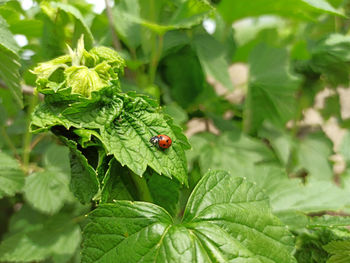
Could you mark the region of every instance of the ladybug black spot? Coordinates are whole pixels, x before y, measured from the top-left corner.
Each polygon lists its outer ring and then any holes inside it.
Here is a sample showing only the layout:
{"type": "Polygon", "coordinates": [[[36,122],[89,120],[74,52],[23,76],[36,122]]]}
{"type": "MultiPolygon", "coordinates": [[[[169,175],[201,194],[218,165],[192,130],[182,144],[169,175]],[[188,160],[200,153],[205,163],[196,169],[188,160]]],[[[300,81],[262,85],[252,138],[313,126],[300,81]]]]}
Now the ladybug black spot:
{"type": "Polygon", "coordinates": [[[163,144],[163,146],[166,146],[166,144],[163,144]]]}
{"type": "Polygon", "coordinates": [[[169,142],[169,139],[167,139],[166,142],[169,142]]]}

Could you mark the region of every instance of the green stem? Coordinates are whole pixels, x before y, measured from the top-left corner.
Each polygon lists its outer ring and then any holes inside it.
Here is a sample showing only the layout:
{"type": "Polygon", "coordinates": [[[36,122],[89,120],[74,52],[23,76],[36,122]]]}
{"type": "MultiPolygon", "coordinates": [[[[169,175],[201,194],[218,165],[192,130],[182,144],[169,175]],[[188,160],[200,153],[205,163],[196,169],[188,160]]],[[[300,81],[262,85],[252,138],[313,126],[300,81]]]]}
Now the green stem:
{"type": "Polygon", "coordinates": [[[33,111],[38,99],[37,93],[35,91],[34,93],[30,100],[27,115],[27,123],[26,132],[24,136],[23,143],[23,152],[22,156],[23,166],[24,171],[28,171],[29,162],[30,158],[31,146],[32,134],[29,130],[29,128],[31,120],[31,114],[33,111]]]}
{"type": "MultiPolygon", "coordinates": [[[[293,121],[293,125],[290,131],[290,134],[293,141],[298,139],[299,127],[298,125],[303,116],[304,102],[305,104],[302,91],[299,91],[299,93],[297,97],[297,101],[296,112],[293,121]]],[[[290,152],[290,154],[289,159],[286,165],[286,170],[288,174],[292,172],[294,168],[296,155],[297,154],[294,148],[294,143],[290,152]]]]}
{"type": "Polygon", "coordinates": [[[152,204],[153,200],[153,199],[149,190],[148,186],[144,177],[141,177],[132,172],[131,171],[131,176],[136,187],[138,192],[139,197],[141,201],[151,202],[152,204]]]}
{"type": "Polygon", "coordinates": [[[149,75],[150,84],[153,84],[154,82],[157,68],[160,58],[163,46],[163,35],[159,35],[161,36],[155,37],[158,39],[154,41],[154,42],[151,60],[150,64],[149,75]]]}
{"type": "Polygon", "coordinates": [[[1,134],[3,137],[5,141],[13,153],[16,158],[16,159],[20,160],[20,158],[17,152],[17,150],[15,146],[12,142],[6,131],[5,127],[1,126],[0,128],[1,132],[1,134]]]}

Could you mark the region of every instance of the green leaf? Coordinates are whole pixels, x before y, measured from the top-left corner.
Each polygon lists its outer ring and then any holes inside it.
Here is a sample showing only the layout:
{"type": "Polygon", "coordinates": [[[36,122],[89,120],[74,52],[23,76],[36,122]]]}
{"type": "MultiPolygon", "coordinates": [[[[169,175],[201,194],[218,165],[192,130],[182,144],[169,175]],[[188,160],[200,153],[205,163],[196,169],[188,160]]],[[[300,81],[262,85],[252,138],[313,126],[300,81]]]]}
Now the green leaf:
{"type": "Polygon", "coordinates": [[[132,196],[128,191],[127,186],[123,179],[126,177],[131,177],[130,172],[127,168],[123,168],[114,158],[109,163],[109,167],[104,177],[102,182],[101,199],[101,203],[110,203],[116,200],[135,200],[132,196]]]}
{"type": "Polygon", "coordinates": [[[130,0],[128,1],[118,1],[113,8],[114,26],[120,37],[122,41],[130,47],[134,49],[141,44],[141,28],[140,24],[136,23],[130,19],[129,20],[129,15],[137,17],[140,13],[140,8],[138,0],[130,0]]]}
{"type": "Polygon", "coordinates": [[[22,96],[22,92],[20,82],[20,77],[19,70],[21,66],[19,60],[18,52],[19,48],[16,43],[11,33],[8,28],[6,21],[0,16],[0,62],[1,60],[0,67],[0,77],[5,83],[11,91],[16,101],[20,107],[23,107],[22,96]]]}
{"type": "Polygon", "coordinates": [[[146,174],[150,178],[147,180],[147,184],[152,197],[155,204],[160,206],[167,210],[169,214],[174,216],[177,208],[177,204],[179,199],[180,184],[176,180],[172,180],[163,176],[161,176],[153,171],[150,172],[146,172],[146,174]]]}
{"type": "Polygon", "coordinates": [[[206,0],[187,0],[185,1],[181,1],[182,3],[171,18],[169,23],[177,28],[189,28],[195,25],[200,23],[205,17],[209,15],[213,8],[206,0]]]}
{"type": "Polygon", "coordinates": [[[0,151],[0,160],[1,164],[0,169],[0,198],[4,197],[5,196],[14,196],[16,192],[20,191],[23,188],[24,184],[24,179],[25,179],[23,171],[21,170],[18,162],[17,161],[6,154],[0,151]]]}
{"type": "Polygon", "coordinates": [[[164,106],[163,111],[174,119],[175,124],[180,125],[184,123],[188,120],[188,116],[186,111],[177,104],[178,103],[173,102],[164,106]]]}
{"type": "Polygon", "coordinates": [[[311,229],[318,229],[322,228],[329,229],[336,229],[340,227],[347,227],[350,223],[350,216],[332,216],[328,215],[320,216],[309,216],[305,213],[300,211],[291,211],[285,210],[287,211],[279,212],[276,214],[281,220],[284,223],[290,227],[294,230],[311,229]]]}
{"type": "Polygon", "coordinates": [[[272,148],[276,154],[281,164],[285,166],[289,165],[291,154],[294,149],[294,143],[296,144],[298,143],[294,142],[293,137],[289,134],[282,128],[279,129],[269,123],[266,123],[263,128],[258,131],[259,133],[259,137],[266,138],[269,142],[272,148]]]}
{"type": "Polygon", "coordinates": [[[108,98],[108,93],[106,92],[105,94],[101,93],[99,95],[96,99],[88,100],[74,103],[70,107],[65,109],[62,113],[63,117],[64,117],[70,122],[72,126],[79,128],[85,128],[96,129],[101,127],[108,123],[112,122],[120,113],[122,109],[123,102],[119,99],[114,96],[108,98]]]}
{"type": "Polygon", "coordinates": [[[50,170],[57,171],[58,171],[67,175],[71,174],[70,173],[70,169],[68,151],[67,147],[55,144],[51,144],[46,150],[43,156],[44,166],[45,167],[50,170]]]}
{"type": "Polygon", "coordinates": [[[324,215],[326,216],[316,217],[311,217],[311,218],[308,223],[308,227],[331,227],[329,228],[343,226],[345,227],[350,225],[350,217],[348,216],[336,216],[324,215]]]}
{"type": "Polygon", "coordinates": [[[263,189],[270,198],[273,211],[278,215],[278,212],[282,214],[288,212],[301,211],[306,213],[324,211],[336,211],[350,204],[350,198],[347,191],[338,187],[333,183],[329,181],[320,181],[312,180],[304,186],[299,179],[289,179],[285,172],[279,167],[271,165],[261,165],[256,167],[254,172],[246,174],[248,180],[254,182],[262,189],[263,189]]]}
{"type": "Polygon", "coordinates": [[[350,240],[345,240],[347,241],[333,241],[322,247],[329,253],[334,254],[328,259],[327,263],[343,263],[350,262],[350,240]]]}
{"type": "Polygon", "coordinates": [[[293,18],[310,19],[315,20],[319,15],[323,13],[327,13],[340,16],[343,16],[343,13],[338,11],[334,8],[325,0],[304,0],[286,1],[262,0],[256,0],[256,1],[247,3],[246,1],[242,0],[233,1],[229,0],[224,0],[220,2],[218,9],[224,18],[229,22],[240,19],[246,17],[275,14],[281,16],[291,17],[293,18]]]}
{"type": "Polygon", "coordinates": [[[286,50],[282,49],[274,48],[261,44],[256,47],[252,52],[249,60],[250,70],[249,85],[245,108],[245,129],[250,132],[255,132],[261,125],[265,121],[269,121],[275,125],[280,127],[285,125],[287,121],[291,119],[295,113],[296,93],[300,80],[290,72],[288,65],[288,58],[286,50]]]}
{"type": "Polygon", "coordinates": [[[315,133],[308,136],[299,142],[297,151],[299,168],[303,168],[308,171],[310,176],[310,180],[331,180],[333,177],[333,171],[329,159],[333,152],[332,149],[332,144],[330,140],[322,133],[315,133]]]}
{"type": "Polygon", "coordinates": [[[123,111],[118,120],[105,127],[101,132],[101,139],[108,153],[113,154],[118,161],[123,165],[127,165],[133,172],[140,176],[145,172],[148,165],[158,173],[171,178],[173,176],[182,183],[187,183],[187,166],[184,151],[190,147],[185,136],[182,133],[181,129],[173,124],[171,119],[156,110],[145,98],[132,96],[124,94],[120,97],[123,99],[124,106],[123,111]],[[173,142],[170,148],[162,150],[152,146],[149,141],[151,137],[159,134],[165,134],[169,136],[173,142]]]}
{"type": "MultiPolygon", "coordinates": [[[[46,95],[45,102],[37,107],[32,115],[31,131],[38,132],[47,130],[57,126],[64,126],[68,131],[71,127],[84,129],[74,130],[74,136],[79,135],[77,141],[85,147],[84,142],[88,142],[92,135],[96,140],[96,144],[105,148],[108,154],[114,154],[116,159],[123,165],[127,165],[137,175],[142,176],[148,165],[158,173],[170,177],[174,176],[182,183],[187,183],[187,166],[184,151],[190,147],[186,138],[183,134],[181,129],[174,124],[169,116],[163,114],[157,107],[156,102],[144,96],[137,96],[133,93],[125,94],[119,92],[118,84],[106,87],[91,93],[91,97],[87,98],[80,94],[72,94],[69,88],[58,88],[57,92],[46,86],[47,70],[38,69],[38,74],[42,77],[37,81],[44,84],[39,89],[46,95]],[[150,138],[160,134],[166,134],[171,137],[173,144],[169,149],[161,150],[155,147],[149,142],[150,138]]],[[[102,49],[89,51],[90,53],[97,52],[100,59],[104,58],[108,63],[108,53],[102,49]]],[[[116,64],[116,68],[120,63],[116,60],[116,64]]],[[[39,67],[46,68],[43,63],[39,67]]]]}
{"type": "Polygon", "coordinates": [[[46,151],[43,157],[45,170],[41,172],[37,172],[30,175],[25,179],[25,185],[23,189],[25,198],[31,206],[41,212],[48,214],[55,214],[62,208],[64,204],[73,200],[72,194],[69,190],[70,172],[68,149],[65,147],[57,145],[51,145],[46,151]]]}
{"type": "Polygon", "coordinates": [[[329,160],[333,153],[332,148],[333,146],[331,142],[324,133],[318,132],[312,133],[307,135],[302,138],[294,138],[288,133],[281,129],[271,126],[265,126],[265,129],[259,131],[259,135],[268,139],[273,149],[276,153],[283,165],[288,166],[289,169],[296,173],[300,171],[306,171],[308,174],[307,180],[324,180],[328,181],[333,178],[333,173],[332,166],[329,160]]]}
{"type": "Polygon", "coordinates": [[[72,15],[76,21],[76,22],[73,40],[76,43],[83,33],[84,35],[85,44],[88,49],[91,48],[94,41],[93,37],[89,28],[84,19],[84,18],[78,9],[71,5],[65,3],[55,2],[50,2],[50,4],[53,8],[57,8],[63,11],[68,14],[72,15]]]}
{"type": "Polygon", "coordinates": [[[46,100],[49,101],[39,105],[35,109],[32,115],[32,119],[30,128],[32,132],[40,132],[48,130],[52,127],[57,125],[61,125],[68,129],[71,127],[81,128],[98,129],[111,122],[121,113],[123,103],[124,102],[112,93],[113,87],[107,87],[92,93],[90,99],[80,98],[74,100],[68,93],[66,98],[60,98],[56,99],[54,95],[47,95],[46,100]]]}
{"type": "Polygon", "coordinates": [[[260,141],[251,138],[237,131],[223,133],[219,136],[207,133],[198,134],[191,137],[190,142],[193,143],[193,150],[189,152],[191,160],[193,160],[199,157],[199,163],[202,173],[204,173],[209,169],[221,169],[226,170],[237,176],[246,176],[250,174],[254,174],[255,167],[258,163],[269,162],[275,159],[272,152],[260,141]]]}
{"type": "Polygon", "coordinates": [[[75,50],[69,49],[69,55],[61,56],[47,62],[41,63],[31,72],[37,76],[36,82],[38,91],[44,94],[50,95],[55,101],[64,99],[67,100],[69,96],[72,101],[77,98],[91,98],[95,92],[95,99],[99,99],[99,93],[96,93],[104,88],[113,84],[115,89],[119,89],[119,75],[123,73],[123,69],[125,65],[124,61],[116,51],[106,47],[96,47],[87,52],[84,47],[84,39],[81,37],[75,50]]]}
{"type": "Polygon", "coordinates": [[[342,155],[347,164],[349,164],[350,162],[350,133],[348,130],[342,139],[339,151],[342,155]]]}
{"type": "Polygon", "coordinates": [[[293,245],[293,238],[286,228],[269,211],[268,200],[263,193],[242,178],[234,177],[223,171],[211,171],[204,176],[193,192],[186,207],[182,224],[174,224],[173,220],[165,210],[153,204],[140,202],[117,201],[113,204],[105,204],[101,205],[89,215],[90,222],[84,229],[83,255],[82,262],[165,262],[169,261],[186,262],[296,262],[292,255],[293,245]]]}
{"type": "Polygon", "coordinates": [[[58,257],[67,262],[79,246],[81,237],[80,228],[77,224],[73,223],[71,218],[65,214],[58,214],[52,217],[48,217],[32,210],[28,206],[24,205],[19,212],[18,212],[11,218],[9,234],[3,240],[0,246],[0,261],[5,262],[26,262],[41,261],[45,259],[58,257]]]}
{"type": "Polygon", "coordinates": [[[12,23],[10,25],[10,29],[13,34],[22,34],[26,36],[27,38],[34,37],[40,37],[43,31],[43,23],[41,20],[33,19],[25,19],[21,20],[16,21],[18,22],[12,23]]]}
{"type": "Polygon", "coordinates": [[[200,94],[205,84],[205,77],[199,60],[196,54],[190,47],[186,46],[187,47],[182,48],[176,52],[171,54],[164,58],[162,64],[164,68],[163,75],[164,80],[168,85],[172,85],[170,90],[172,98],[181,106],[186,109],[193,104],[198,97],[198,94],[200,94]]]}
{"type": "Polygon", "coordinates": [[[325,37],[313,45],[310,49],[312,57],[309,64],[313,71],[318,73],[322,73],[330,83],[334,86],[341,84],[348,85],[349,81],[349,77],[347,73],[350,69],[349,63],[350,59],[350,54],[349,50],[350,46],[350,37],[345,35],[337,34],[332,34],[325,37]]]}
{"type": "Polygon", "coordinates": [[[315,262],[320,263],[326,263],[326,262],[330,255],[325,251],[323,247],[332,240],[336,240],[340,238],[340,237],[336,231],[328,229],[320,228],[322,229],[317,229],[313,231],[304,231],[300,233],[297,240],[298,244],[297,249],[295,253],[295,258],[296,256],[298,262],[303,263],[315,262]]]}
{"type": "Polygon", "coordinates": [[[69,154],[71,174],[70,189],[73,193],[75,197],[77,197],[80,202],[84,204],[89,203],[98,191],[99,189],[99,183],[97,179],[97,174],[93,167],[89,164],[87,159],[79,149],[77,143],[62,136],[58,137],[68,146],[70,150],[69,154]]]}
{"type": "Polygon", "coordinates": [[[199,60],[207,75],[208,75],[214,78],[225,87],[232,91],[233,87],[230,77],[228,73],[228,68],[229,66],[227,62],[225,56],[226,58],[225,50],[224,46],[214,38],[207,34],[200,34],[194,36],[194,46],[196,50],[199,60]]]}
{"type": "Polygon", "coordinates": [[[339,94],[335,94],[326,98],[324,104],[324,108],[320,110],[321,113],[324,120],[326,121],[333,116],[338,119],[340,120],[342,119],[341,114],[341,110],[340,99],[339,94]]]}
{"type": "Polygon", "coordinates": [[[50,214],[54,214],[61,209],[66,201],[70,199],[70,194],[68,186],[69,178],[67,178],[67,175],[54,171],[46,171],[42,172],[38,172],[31,175],[26,178],[26,182],[23,190],[26,199],[33,207],[39,211],[50,214]]]}
{"type": "Polygon", "coordinates": [[[122,23],[116,26],[117,30],[130,46],[134,48],[141,42],[137,34],[140,30],[139,25],[143,26],[157,34],[162,35],[168,31],[178,29],[190,28],[195,25],[199,24],[202,20],[212,12],[213,8],[206,0],[186,0],[184,1],[174,2],[170,12],[165,7],[164,1],[157,1],[157,3],[141,2],[140,5],[136,2],[131,2],[127,4],[120,4],[115,7],[114,13],[120,17],[116,20],[122,23]],[[142,10],[143,4],[147,6],[148,12],[142,10]],[[155,13],[160,10],[157,18],[155,13]]]}
{"type": "Polygon", "coordinates": [[[70,154],[71,166],[71,179],[70,188],[74,195],[78,198],[81,203],[85,204],[90,202],[92,198],[97,193],[98,189],[98,182],[96,176],[96,174],[92,168],[88,163],[86,157],[81,154],[78,150],[71,150],[70,154]]]}

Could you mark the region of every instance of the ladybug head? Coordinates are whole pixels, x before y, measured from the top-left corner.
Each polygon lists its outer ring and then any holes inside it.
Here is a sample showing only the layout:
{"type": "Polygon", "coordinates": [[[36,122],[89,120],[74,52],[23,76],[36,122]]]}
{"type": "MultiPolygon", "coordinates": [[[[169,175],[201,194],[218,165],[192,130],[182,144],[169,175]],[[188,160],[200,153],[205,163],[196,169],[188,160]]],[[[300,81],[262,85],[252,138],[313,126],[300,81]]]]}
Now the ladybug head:
{"type": "Polygon", "coordinates": [[[154,145],[157,145],[159,141],[159,138],[156,136],[155,136],[150,139],[150,143],[154,145]]]}

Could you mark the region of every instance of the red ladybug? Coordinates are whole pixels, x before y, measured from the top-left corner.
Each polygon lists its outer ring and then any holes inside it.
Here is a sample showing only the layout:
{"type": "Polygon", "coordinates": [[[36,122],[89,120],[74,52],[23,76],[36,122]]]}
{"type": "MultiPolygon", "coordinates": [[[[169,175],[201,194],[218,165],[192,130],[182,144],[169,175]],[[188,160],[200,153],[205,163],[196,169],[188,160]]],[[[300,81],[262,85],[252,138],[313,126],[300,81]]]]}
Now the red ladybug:
{"type": "Polygon", "coordinates": [[[157,148],[165,149],[169,148],[171,146],[172,142],[171,138],[169,136],[161,134],[162,135],[159,135],[155,136],[150,139],[150,143],[154,144],[152,145],[159,147],[157,148]]]}

